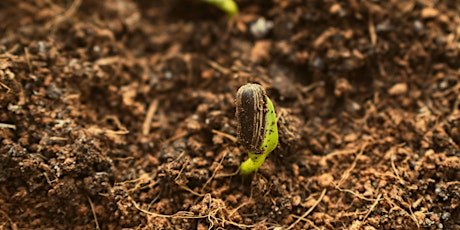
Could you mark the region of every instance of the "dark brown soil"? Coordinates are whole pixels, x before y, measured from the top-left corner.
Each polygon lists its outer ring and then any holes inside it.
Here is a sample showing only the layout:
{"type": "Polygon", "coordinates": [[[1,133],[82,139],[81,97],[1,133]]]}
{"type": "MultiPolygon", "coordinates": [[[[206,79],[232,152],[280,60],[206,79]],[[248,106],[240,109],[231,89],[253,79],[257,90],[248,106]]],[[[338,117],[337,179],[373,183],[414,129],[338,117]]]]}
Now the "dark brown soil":
{"type": "Polygon", "coordinates": [[[0,229],[254,229],[460,229],[460,0],[407,0],[401,1],[341,0],[237,0],[241,10],[240,15],[230,21],[220,10],[196,0],[110,0],[102,1],[68,0],[2,0],[0,7],[0,229]],[[257,82],[265,87],[277,110],[280,144],[257,173],[247,179],[235,173],[246,154],[236,141],[235,96],[238,87],[248,82],[257,82]]]}

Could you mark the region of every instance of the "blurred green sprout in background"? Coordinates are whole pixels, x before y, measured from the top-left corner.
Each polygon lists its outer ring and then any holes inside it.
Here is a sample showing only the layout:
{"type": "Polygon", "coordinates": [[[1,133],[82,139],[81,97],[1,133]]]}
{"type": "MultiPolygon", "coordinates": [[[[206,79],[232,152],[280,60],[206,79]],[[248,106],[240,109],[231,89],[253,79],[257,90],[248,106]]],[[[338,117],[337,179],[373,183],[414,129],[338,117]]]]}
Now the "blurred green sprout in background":
{"type": "Polygon", "coordinates": [[[223,11],[230,17],[237,15],[239,10],[237,4],[233,1],[235,0],[201,0],[208,3],[214,5],[223,11]]]}

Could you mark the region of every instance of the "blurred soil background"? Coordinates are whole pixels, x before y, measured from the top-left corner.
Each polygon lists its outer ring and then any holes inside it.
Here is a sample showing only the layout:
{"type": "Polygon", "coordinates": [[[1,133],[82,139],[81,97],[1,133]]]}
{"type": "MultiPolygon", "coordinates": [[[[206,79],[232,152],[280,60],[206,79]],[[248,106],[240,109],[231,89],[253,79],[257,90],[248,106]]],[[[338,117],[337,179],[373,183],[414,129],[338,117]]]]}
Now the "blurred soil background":
{"type": "Polygon", "coordinates": [[[342,229],[460,229],[460,1],[452,0],[288,0],[237,0],[240,10],[239,15],[231,19],[214,7],[197,0],[112,0],[100,1],[78,0],[2,0],[0,4],[0,229],[342,229]],[[238,87],[248,82],[257,82],[265,87],[277,110],[280,139],[279,147],[270,155],[261,169],[250,178],[243,179],[235,173],[246,155],[236,141],[235,96],[238,87]]]}

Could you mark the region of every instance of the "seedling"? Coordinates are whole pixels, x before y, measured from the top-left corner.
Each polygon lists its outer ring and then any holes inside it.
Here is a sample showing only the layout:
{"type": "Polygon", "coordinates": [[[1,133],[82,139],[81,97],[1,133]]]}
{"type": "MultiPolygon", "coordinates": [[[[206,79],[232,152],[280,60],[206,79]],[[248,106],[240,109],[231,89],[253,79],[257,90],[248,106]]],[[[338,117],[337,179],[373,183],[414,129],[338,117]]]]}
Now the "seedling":
{"type": "Polygon", "coordinates": [[[268,155],[271,152],[275,149],[278,143],[278,130],[275,111],[272,103],[263,87],[257,84],[247,84],[239,88],[236,98],[236,109],[237,127],[238,139],[244,148],[248,150],[248,154],[249,158],[240,165],[240,173],[243,175],[247,175],[255,171],[261,166],[268,155]]]}
{"type": "Polygon", "coordinates": [[[232,0],[201,0],[208,3],[214,5],[223,11],[230,17],[232,17],[239,13],[238,12],[238,7],[236,3],[232,0]]]}

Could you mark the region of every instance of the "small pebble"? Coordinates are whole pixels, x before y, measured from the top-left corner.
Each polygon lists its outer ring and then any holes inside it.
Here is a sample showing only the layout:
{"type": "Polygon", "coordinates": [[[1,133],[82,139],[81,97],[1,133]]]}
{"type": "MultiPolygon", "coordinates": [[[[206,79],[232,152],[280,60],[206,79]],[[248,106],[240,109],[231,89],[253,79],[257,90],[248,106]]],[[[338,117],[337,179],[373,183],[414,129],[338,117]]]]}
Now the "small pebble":
{"type": "Polygon", "coordinates": [[[415,20],[413,24],[415,31],[419,32],[423,30],[424,28],[424,27],[423,23],[419,20],[415,20]]]}
{"type": "Polygon", "coordinates": [[[266,19],[262,17],[258,19],[250,25],[250,31],[252,35],[256,38],[261,38],[267,35],[273,27],[274,26],[272,21],[266,20],[266,19]]]}

